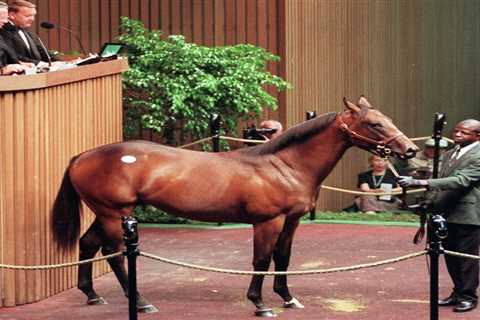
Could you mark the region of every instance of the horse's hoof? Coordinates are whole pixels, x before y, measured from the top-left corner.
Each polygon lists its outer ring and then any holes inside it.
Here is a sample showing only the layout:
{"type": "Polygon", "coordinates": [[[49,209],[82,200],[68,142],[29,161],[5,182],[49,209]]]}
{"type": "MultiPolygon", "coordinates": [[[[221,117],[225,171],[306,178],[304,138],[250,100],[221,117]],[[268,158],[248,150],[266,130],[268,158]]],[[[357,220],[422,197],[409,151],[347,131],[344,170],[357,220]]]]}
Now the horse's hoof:
{"type": "Polygon", "coordinates": [[[105,305],[109,303],[102,297],[95,297],[97,298],[88,299],[87,301],[87,305],[105,305]]]}
{"type": "Polygon", "coordinates": [[[156,307],[151,304],[148,305],[138,306],[137,307],[137,311],[140,313],[154,313],[158,312],[158,309],[156,307]]]}
{"type": "Polygon", "coordinates": [[[255,316],[262,317],[274,317],[278,316],[273,312],[273,310],[269,308],[263,308],[261,309],[257,309],[255,312],[255,316]]]}
{"type": "Polygon", "coordinates": [[[285,301],[283,305],[283,308],[302,309],[305,307],[296,299],[296,298],[293,298],[289,301],[285,301]]]}

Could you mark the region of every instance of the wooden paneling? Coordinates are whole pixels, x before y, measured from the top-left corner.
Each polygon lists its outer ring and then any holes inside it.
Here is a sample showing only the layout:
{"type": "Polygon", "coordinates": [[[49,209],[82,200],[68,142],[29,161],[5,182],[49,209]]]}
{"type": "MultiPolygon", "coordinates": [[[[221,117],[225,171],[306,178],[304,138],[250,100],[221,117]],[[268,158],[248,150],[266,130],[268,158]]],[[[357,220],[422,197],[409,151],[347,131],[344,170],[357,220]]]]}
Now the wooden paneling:
{"type": "MultiPolygon", "coordinates": [[[[33,76],[0,78],[0,263],[22,265],[52,264],[78,260],[78,251],[68,255],[56,251],[51,241],[50,222],[50,209],[69,161],[72,156],[93,147],[122,140],[121,119],[121,72],[126,69],[126,61],[115,61],[97,65],[33,76]],[[13,80],[17,83],[15,90],[6,89],[13,80]],[[91,76],[85,78],[85,72],[91,76]]],[[[0,269],[0,306],[12,306],[37,301],[76,285],[76,267],[44,271],[16,271],[0,269]]],[[[106,263],[102,262],[95,267],[95,275],[103,274],[108,270],[106,263]]],[[[92,221],[93,215],[87,211],[82,221],[83,231],[92,221]]]]}
{"type": "MultiPolygon", "coordinates": [[[[305,110],[315,110],[319,113],[342,110],[341,100],[344,95],[354,101],[364,93],[372,103],[394,119],[398,126],[410,136],[430,135],[433,113],[439,111],[447,112],[449,127],[462,118],[480,117],[478,104],[480,93],[477,89],[480,81],[478,59],[480,24],[480,2],[471,0],[258,0],[62,0],[63,19],[56,7],[59,0],[38,0],[38,21],[49,19],[56,23],[67,23],[79,35],[89,51],[96,51],[107,38],[113,41],[118,33],[118,14],[141,20],[149,27],[162,30],[165,36],[172,34],[183,34],[187,40],[203,45],[230,45],[240,43],[253,43],[281,56],[282,62],[269,64],[269,71],[284,77],[295,86],[287,93],[268,92],[279,97],[280,107],[276,112],[264,111],[264,117],[278,119],[290,126],[304,120],[305,110]]],[[[352,149],[325,184],[355,188],[356,173],[366,169],[366,153],[352,149]]],[[[320,203],[320,208],[339,209],[351,202],[352,197],[324,191],[320,203]]],[[[41,32],[52,49],[64,49],[60,30],[41,32]]],[[[75,41],[68,40],[67,49],[76,49],[75,41]]]]}
{"type": "MultiPolygon", "coordinates": [[[[67,31],[55,29],[47,32],[39,27],[41,21],[48,21],[71,29],[81,40],[87,51],[92,52],[98,52],[104,42],[115,41],[119,33],[119,22],[120,16],[126,16],[143,21],[147,28],[162,30],[164,37],[174,34],[183,34],[187,40],[200,45],[211,46],[231,45],[241,43],[248,43],[260,46],[276,54],[280,53],[278,38],[278,34],[285,32],[278,28],[280,19],[279,14],[283,8],[283,0],[99,0],[43,0],[35,1],[38,13],[36,23],[33,29],[37,31],[50,49],[65,52],[75,51],[81,52],[78,42],[67,31]]],[[[277,63],[271,63],[268,70],[278,75],[283,70],[277,63]]],[[[280,118],[279,112],[266,111],[265,116],[271,118],[280,118]]],[[[274,90],[268,90],[273,96],[278,97],[278,93],[274,90]]]]}
{"type": "MultiPolygon", "coordinates": [[[[339,111],[343,108],[341,100],[344,95],[355,102],[361,94],[365,94],[372,104],[391,117],[401,130],[411,137],[430,135],[432,130],[433,113],[438,112],[447,112],[448,127],[445,133],[457,122],[466,118],[480,118],[479,65],[475,61],[479,51],[480,22],[477,18],[480,13],[480,2],[467,0],[421,0],[387,1],[359,0],[301,0],[286,2],[286,41],[280,45],[285,47],[286,77],[296,88],[286,94],[287,127],[302,121],[306,110],[316,110],[317,114],[329,111],[339,111]]],[[[356,174],[367,169],[367,153],[352,148],[324,184],[349,188],[356,188],[356,174]]],[[[352,202],[353,197],[324,190],[321,194],[318,208],[334,210],[347,206],[352,202]]]]}

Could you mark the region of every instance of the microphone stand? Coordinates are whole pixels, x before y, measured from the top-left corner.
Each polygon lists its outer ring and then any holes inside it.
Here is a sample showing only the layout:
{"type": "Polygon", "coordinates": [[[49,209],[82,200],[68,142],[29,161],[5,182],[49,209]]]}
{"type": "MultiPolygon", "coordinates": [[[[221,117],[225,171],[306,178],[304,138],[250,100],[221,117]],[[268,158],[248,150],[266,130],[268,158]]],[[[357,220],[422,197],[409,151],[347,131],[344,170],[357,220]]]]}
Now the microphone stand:
{"type": "Polygon", "coordinates": [[[76,39],[81,49],[83,54],[86,56],[87,56],[87,53],[80,39],[77,34],[76,34],[71,30],[62,26],[58,25],[56,25],[57,28],[68,32],[76,39]]]}
{"type": "Polygon", "coordinates": [[[52,63],[51,57],[48,50],[44,44],[40,37],[37,37],[39,41],[40,45],[41,43],[42,48],[46,54],[48,60],[48,64],[49,68],[51,67],[52,63]]]}

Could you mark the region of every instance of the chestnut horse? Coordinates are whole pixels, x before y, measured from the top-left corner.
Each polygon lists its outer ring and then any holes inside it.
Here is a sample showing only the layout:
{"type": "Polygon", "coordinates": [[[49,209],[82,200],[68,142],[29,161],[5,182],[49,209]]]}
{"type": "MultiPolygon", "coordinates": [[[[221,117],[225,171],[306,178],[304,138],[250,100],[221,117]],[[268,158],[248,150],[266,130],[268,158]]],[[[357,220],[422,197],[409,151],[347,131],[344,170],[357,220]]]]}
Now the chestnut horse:
{"type": "MultiPolygon", "coordinates": [[[[95,213],[96,219],[80,240],[80,260],[92,258],[101,248],[103,255],[124,250],[121,217],[130,215],[137,204],[149,204],[173,214],[190,219],[214,222],[235,222],[252,224],[254,232],[253,267],[255,271],[267,271],[273,255],[276,271],[286,271],[289,264],[293,237],[302,216],[314,207],[320,185],[329,174],[348,148],[353,145],[372,152],[381,154],[392,153],[404,158],[413,157],[418,149],[390,120],[372,107],[363,96],[356,105],[344,99],[346,109],[339,113],[329,113],[297,125],[265,144],[230,152],[210,153],[192,151],[169,147],[145,141],[132,141],[101,146],[85,152],[72,158],[65,172],[63,180],[52,210],[52,226],[54,238],[61,249],[72,249],[76,244],[80,231],[81,200],[95,213]]],[[[79,266],[78,288],[88,296],[87,304],[101,304],[105,301],[94,291],[92,283],[92,264],[79,266]]],[[[284,307],[304,307],[289,292],[286,275],[274,277],[274,290],[284,300],[284,307]]],[[[259,311],[267,309],[262,299],[262,287],[264,276],[253,275],[247,295],[259,311]]],[[[127,278],[123,255],[108,260],[124,291],[128,295],[127,278]]],[[[138,297],[138,311],[148,311],[152,307],[146,299],[136,293],[138,297]]]]}

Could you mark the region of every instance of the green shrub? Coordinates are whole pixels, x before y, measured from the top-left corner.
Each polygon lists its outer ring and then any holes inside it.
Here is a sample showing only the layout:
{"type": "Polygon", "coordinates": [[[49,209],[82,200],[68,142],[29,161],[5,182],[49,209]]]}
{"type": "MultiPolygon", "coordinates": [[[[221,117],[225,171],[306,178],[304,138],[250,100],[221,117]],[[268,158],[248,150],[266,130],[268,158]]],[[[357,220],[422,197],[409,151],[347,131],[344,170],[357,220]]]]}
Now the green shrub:
{"type": "Polygon", "coordinates": [[[189,223],[189,220],[179,217],[174,216],[164,212],[150,205],[144,206],[140,205],[135,208],[134,213],[135,218],[141,223],[160,223],[169,224],[173,223],[178,224],[182,224],[189,223]]]}
{"type": "Polygon", "coordinates": [[[225,133],[235,135],[238,120],[261,115],[264,107],[275,109],[278,101],[266,91],[266,87],[273,87],[280,91],[286,89],[290,85],[281,78],[268,72],[266,68],[269,61],[278,61],[279,57],[272,54],[261,48],[245,44],[220,47],[206,47],[186,42],[182,35],[172,35],[165,40],[161,40],[161,32],[157,30],[148,31],[141,22],[122,17],[121,22],[122,34],[118,40],[127,45],[130,69],[124,73],[125,103],[125,134],[127,138],[139,130],[139,124],[145,128],[153,129],[165,138],[172,135],[181,142],[190,139],[197,139],[209,136],[209,118],[212,113],[217,113],[222,117],[225,133]]]}

